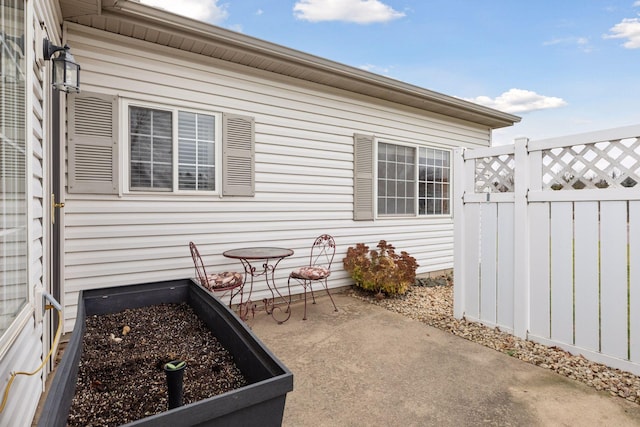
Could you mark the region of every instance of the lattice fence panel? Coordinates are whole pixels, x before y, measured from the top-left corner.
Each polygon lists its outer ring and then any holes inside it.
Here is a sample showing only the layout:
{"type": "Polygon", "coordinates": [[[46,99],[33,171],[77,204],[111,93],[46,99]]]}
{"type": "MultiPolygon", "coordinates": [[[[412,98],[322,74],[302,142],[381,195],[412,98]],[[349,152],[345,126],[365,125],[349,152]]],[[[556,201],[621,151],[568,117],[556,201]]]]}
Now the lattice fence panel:
{"type": "Polygon", "coordinates": [[[513,154],[504,154],[504,155],[475,159],[475,193],[501,192],[514,192],[514,182],[515,160],[513,154]]]}
{"type": "Polygon", "coordinates": [[[618,188],[640,188],[637,184],[640,182],[640,137],[616,140],[555,148],[543,151],[543,188],[553,190],[568,190],[618,188]]]}

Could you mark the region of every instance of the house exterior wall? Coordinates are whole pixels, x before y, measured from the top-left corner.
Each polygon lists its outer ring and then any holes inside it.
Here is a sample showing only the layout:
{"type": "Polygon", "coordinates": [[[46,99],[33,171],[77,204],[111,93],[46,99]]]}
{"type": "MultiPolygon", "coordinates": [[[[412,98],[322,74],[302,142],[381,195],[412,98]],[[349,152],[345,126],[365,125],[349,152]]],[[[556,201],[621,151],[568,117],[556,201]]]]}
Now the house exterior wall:
{"type": "MultiPolygon", "coordinates": [[[[319,234],[328,233],[334,236],[338,247],[330,287],[350,286],[351,280],[342,269],[342,260],[348,247],[361,242],[373,246],[382,238],[417,258],[420,272],[451,268],[453,263],[453,223],[452,216],[396,218],[379,218],[374,221],[353,221],[353,138],[355,133],[373,134],[386,140],[443,148],[488,146],[490,131],[487,127],[284,77],[108,33],[67,22],[66,39],[82,69],[82,90],[173,106],[255,117],[255,197],[221,197],[127,192],[124,184],[119,195],[65,194],[64,281],[65,332],[73,328],[79,290],[194,276],[194,270],[188,247],[191,240],[197,243],[207,265],[215,266],[216,270],[241,268],[237,261],[226,259],[220,254],[227,249],[245,246],[282,246],[294,249],[295,255],[282,261],[275,279],[285,287],[289,269],[306,262],[312,241],[319,234]]],[[[259,280],[254,288],[254,299],[265,297],[267,288],[259,280]]],[[[128,137],[120,132],[121,170],[129,170],[121,155],[128,137]]]]}

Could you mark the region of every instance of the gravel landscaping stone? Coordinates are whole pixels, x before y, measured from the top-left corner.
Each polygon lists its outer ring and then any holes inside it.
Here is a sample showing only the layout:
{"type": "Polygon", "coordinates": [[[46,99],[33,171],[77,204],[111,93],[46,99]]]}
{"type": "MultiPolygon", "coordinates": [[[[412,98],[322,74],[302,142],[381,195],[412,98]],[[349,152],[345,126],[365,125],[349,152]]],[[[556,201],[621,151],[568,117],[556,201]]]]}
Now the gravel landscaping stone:
{"type": "Polygon", "coordinates": [[[450,280],[441,280],[434,286],[423,284],[411,287],[405,295],[377,300],[373,293],[368,293],[355,287],[348,291],[351,296],[377,305],[461,337],[557,373],[582,382],[598,390],[603,390],[640,405],[640,378],[633,374],[592,362],[581,356],[575,356],[557,347],[549,347],[529,341],[521,339],[495,328],[453,317],[453,287],[450,280]]]}

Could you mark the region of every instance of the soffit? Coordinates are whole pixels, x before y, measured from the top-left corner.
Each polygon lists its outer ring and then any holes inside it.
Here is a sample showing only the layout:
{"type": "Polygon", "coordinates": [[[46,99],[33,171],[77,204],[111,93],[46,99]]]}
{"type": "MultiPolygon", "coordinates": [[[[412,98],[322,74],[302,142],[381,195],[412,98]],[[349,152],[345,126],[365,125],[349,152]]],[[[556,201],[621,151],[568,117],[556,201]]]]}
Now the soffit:
{"type": "Polygon", "coordinates": [[[105,31],[154,43],[282,75],[344,90],[445,115],[495,128],[510,126],[520,121],[520,117],[485,107],[469,102],[332,61],[174,14],[129,0],[60,0],[64,20],[105,31]]]}

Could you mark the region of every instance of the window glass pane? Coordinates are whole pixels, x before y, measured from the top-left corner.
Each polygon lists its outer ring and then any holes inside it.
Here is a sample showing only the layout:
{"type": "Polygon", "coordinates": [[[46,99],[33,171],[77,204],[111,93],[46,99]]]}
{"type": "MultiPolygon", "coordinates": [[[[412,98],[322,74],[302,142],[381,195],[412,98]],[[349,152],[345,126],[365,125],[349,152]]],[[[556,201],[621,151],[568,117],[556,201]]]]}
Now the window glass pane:
{"type": "Polygon", "coordinates": [[[387,145],[385,144],[379,144],[378,149],[378,159],[381,160],[386,160],[386,155],[387,145]]]}
{"type": "Polygon", "coordinates": [[[450,178],[450,169],[448,168],[443,168],[443,172],[442,181],[444,183],[448,183],[450,178]]]}
{"type": "Polygon", "coordinates": [[[428,199],[432,199],[435,197],[434,190],[434,184],[432,183],[427,183],[427,192],[426,196],[428,199]]]}
{"type": "Polygon", "coordinates": [[[0,40],[0,71],[2,78],[2,85],[0,91],[0,177],[0,335],[4,334],[19,313],[26,306],[28,293],[27,222],[27,176],[26,172],[27,158],[25,131],[25,100],[26,96],[25,79],[25,48],[24,1],[0,1],[2,33],[0,40]]]}
{"type": "Polygon", "coordinates": [[[147,188],[172,190],[172,166],[173,158],[172,135],[172,113],[168,111],[137,107],[129,107],[130,140],[130,154],[131,188],[147,188]]]}
{"type": "Polygon", "coordinates": [[[136,135],[131,135],[131,160],[138,162],[145,162],[150,163],[151,159],[151,138],[146,136],[136,135]]]}
{"type": "Polygon", "coordinates": [[[415,197],[415,183],[412,181],[408,181],[406,184],[406,194],[413,200],[415,197]]]}
{"type": "Polygon", "coordinates": [[[131,178],[131,187],[151,188],[151,172],[150,163],[134,163],[132,162],[130,170],[131,178]]]}
{"type": "Polygon", "coordinates": [[[153,115],[153,120],[152,124],[153,128],[153,135],[157,137],[172,138],[172,112],[154,110],[153,115]]]}
{"type": "Polygon", "coordinates": [[[386,182],[387,192],[387,196],[391,197],[395,197],[396,195],[396,182],[391,180],[390,180],[386,182]]]}
{"type": "Polygon", "coordinates": [[[184,112],[180,111],[179,116],[180,139],[179,144],[179,190],[198,190],[211,191],[215,190],[215,117],[210,115],[184,112]]]}
{"type": "MultiPolygon", "coordinates": [[[[387,155],[386,160],[389,162],[396,162],[397,154],[397,147],[394,145],[388,145],[387,148],[387,155]]],[[[395,163],[390,163],[393,164],[395,163]]]]}
{"type": "Polygon", "coordinates": [[[380,179],[384,179],[387,177],[386,168],[386,163],[384,162],[380,162],[379,160],[378,165],[378,178],[380,179]]]}
{"type": "Polygon", "coordinates": [[[387,203],[387,214],[397,214],[396,205],[396,199],[394,198],[387,198],[386,205],[387,203]]]}
{"type": "Polygon", "coordinates": [[[192,140],[179,139],[179,163],[181,164],[196,165],[196,157],[197,153],[196,148],[196,143],[192,140]]]}
{"type": "Polygon", "coordinates": [[[209,142],[198,142],[198,164],[206,166],[214,166],[214,158],[215,154],[213,148],[213,144],[209,142]]]}
{"type": "Polygon", "coordinates": [[[427,167],[426,178],[427,181],[432,182],[433,182],[435,178],[434,173],[434,168],[432,167],[427,167]]]}
{"type": "Polygon", "coordinates": [[[151,110],[142,108],[130,107],[130,131],[132,135],[151,135],[151,110]]]}
{"type": "Polygon", "coordinates": [[[179,170],[180,180],[180,184],[182,189],[191,190],[196,190],[196,170],[195,166],[180,166],[180,172],[179,170]]]}
{"type": "Polygon", "coordinates": [[[182,110],[179,114],[179,124],[178,122],[179,136],[178,134],[179,139],[188,139],[192,141],[196,139],[196,113],[182,112],[182,110]]]}
{"type": "Polygon", "coordinates": [[[153,154],[153,163],[171,164],[172,160],[172,142],[170,138],[158,137],[160,138],[154,138],[152,146],[153,154]]]}
{"type": "Polygon", "coordinates": [[[214,116],[199,114],[198,117],[198,139],[206,141],[214,141],[214,133],[215,129],[214,116]]]}
{"type": "Polygon", "coordinates": [[[156,164],[153,167],[153,188],[171,188],[172,182],[172,165],[156,164]]]}
{"type": "Polygon", "coordinates": [[[214,167],[200,167],[199,170],[198,177],[199,189],[204,190],[210,190],[214,189],[215,176],[214,173],[214,167]]]}
{"type": "Polygon", "coordinates": [[[406,199],[406,205],[405,212],[408,213],[413,213],[415,208],[415,204],[414,206],[415,201],[412,197],[411,199],[406,199]]]}
{"type": "Polygon", "coordinates": [[[400,163],[397,166],[397,178],[402,180],[406,180],[406,168],[404,164],[400,163]]]}
{"type": "Polygon", "coordinates": [[[443,169],[438,167],[434,168],[434,180],[437,182],[442,182],[443,176],[443,169]]]}
{"type": "Polygon", "coordinates": [[[448,151],[428,148],[423,150],[421,147],[420,152],[425,154],[425,157],[420,157],[419,162],[420,173],[419,180],[418,195],[420,202],[420,213],[425,215],[434,214],[450,214],[449,207],[450,190],[449,186],[450,176],[450,168],[448,167],[450,159],[450,154],[448,151]],[[424,211],[422,205],[424,199],[424,211]],[[422,169],[426,170],[423,175],[422,169]]]}
{"type": "Polygon", "coordinates": [[[421,165],[420,167],[419,165],[419,175],[418,179],[421,181],[425,181],[426,179],[426,173],[427,169],[425,165],[421,165]]]}
{"type": "Polygon", "coordinates": [[[416,150],[411,147],[402,146],[384,143],[380,142],[378,146],[378,214],[399,215],[413,214],[415,209],[415,188],[414,184],[415,174],[415,156],[416,150]]]}

